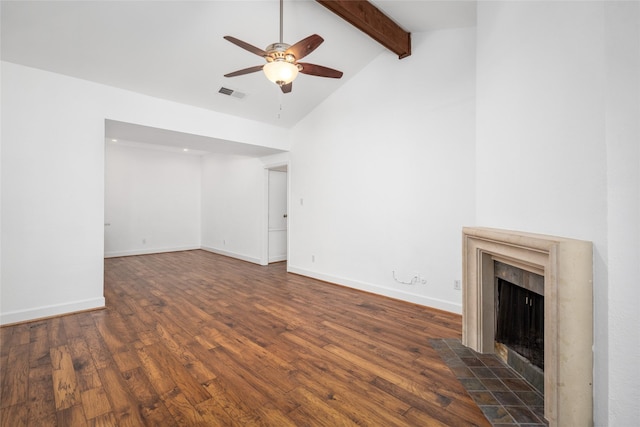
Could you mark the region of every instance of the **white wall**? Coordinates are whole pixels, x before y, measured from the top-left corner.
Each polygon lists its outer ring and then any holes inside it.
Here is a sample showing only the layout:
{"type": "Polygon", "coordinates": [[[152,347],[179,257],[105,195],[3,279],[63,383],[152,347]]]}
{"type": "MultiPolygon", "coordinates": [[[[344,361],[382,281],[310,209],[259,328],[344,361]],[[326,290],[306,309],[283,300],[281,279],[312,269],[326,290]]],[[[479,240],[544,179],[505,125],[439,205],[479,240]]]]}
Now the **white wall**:
{"type": "Polygon", "coordinates": [[[108,119],[288,150],[286,130],[198,108],[192,107],[10,63],[1,62],[2,94],[1,235],[0,322],[4,324],[103,306],[104,196],[104,121],[108,119]]]}
{"type": "Polygon", "coordinates": [[[9,323],[104,305],[102,281],[104,170],[104,117],[96,116],[83,100],[96,94],[94,85],[77,81],[69,84],[71,80],[2,62],[2,231],[1,322],[9,323]]]}
{"type": "Polygon", "coordinates": [[[255,263],[261,263],[262,239],[267,226],[263,220],[264,214],[264,168],[261,159],[223,155],[208,155],[202,157],[202,247],[210,251],[231,256],[255,263]]]}
{"type": "Polygon", "coordinates": [[[156,149],[134,147],[107,141],[106,146],[105,175],[105,225],[105,257],[173,251],[200,248],[201,184],[201,160],[199,156],[181,152],[172,152],[156,149]]]}
{"type": "Polygon", "coordinates": [[[601,425],[620,426],[631,425],[640,421],[640,369],[636,366],[640,356],[640,287],[637,282],[640,275],[640,4],[636,2],[622,2],[608,5],[605,11],[606,83],[607,207],[607,232],[608,255],[606,269],[608,273],[608,319],[599,327],[601,336],[606,335],[606,359],[602,348],[603,363],[597,367],[601,370],[608,369],[608,419],[603,415],[601,425]]]}
{"type": "Polygon", "coordinates": [[[600,426],[633,426],[640,417],[638,402],[640,343],[638,336],[638,252],[639,240],[638,123],[639,68],[638,3],[628,2],[479,2],[477,33],[477,180],[477,225],[488,226],[557,235],[594,241],[595,376],[594,381],[595,425],[600,426]]]}
{"type": "Polygon", "coordinates": [[[384,53],[298,124],[292,131],[289,270],[337,283],[456,312],[461,312],[461,294],[453,288],[454,280],[461,277],[461,227],[474,222],[474,95],[475,29],[456,29],[413,35],[413,55],[400,61],[392,53],[384,53]],[[411,281],[417,275],[427,282],[410,285],[398,283],[411,281]]]}

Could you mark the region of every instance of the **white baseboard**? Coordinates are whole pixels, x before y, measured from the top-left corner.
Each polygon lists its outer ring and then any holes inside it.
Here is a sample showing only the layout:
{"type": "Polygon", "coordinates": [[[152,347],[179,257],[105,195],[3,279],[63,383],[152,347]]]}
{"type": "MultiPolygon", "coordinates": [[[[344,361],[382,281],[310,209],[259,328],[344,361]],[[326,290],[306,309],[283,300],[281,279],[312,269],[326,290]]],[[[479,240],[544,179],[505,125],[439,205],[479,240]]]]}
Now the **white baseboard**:
{"type": "Polygon", "coordinates": [[[269,263],[273,263],[278,262],[285,261],[287,260],[287,256],[285,253],[284,255],[274,256],[269,257],[269,263]]]}
{"type": "Polygon", "coordinates": [[[401,290],[391,289],[380,286],[354,280],[325,274],[289,265],[288,264],[287,271],[293,273],[336,284],[388,297],[413,303],[457,314],[462,314],[462,307],[461,303],[455,303],[448,301],[435,298],[431,298],[406,292],[401,290]]]}
{"type": "Polygon", "coordinates": [[[260,264],[261,262],[260,258],[250,257],[245,255],[232,252],[223,250],[217,248],[205,246],[201,246],[200,249],[221,255],[242,260],[256,264],[260,264]]]}
{"type": "Polygon", "coordinates": [[[104,252],[104,258],[120,257],[151,254],[173,252],[192,250],[200,249],[200,246],[180,246],[182,247],[160,248],[151,249],[131,250],[124,251],[104,252]]]}
{"type": "Polygon", "coordinates": [[[105,301],[104,297],[92,299],[77,301],[54,305],[44,306],[22,310],[13,311],[0,314],[0,325],[6,325],[16,323],[29,321],[56,316],[95,309],[105,308],[105,301]]]}

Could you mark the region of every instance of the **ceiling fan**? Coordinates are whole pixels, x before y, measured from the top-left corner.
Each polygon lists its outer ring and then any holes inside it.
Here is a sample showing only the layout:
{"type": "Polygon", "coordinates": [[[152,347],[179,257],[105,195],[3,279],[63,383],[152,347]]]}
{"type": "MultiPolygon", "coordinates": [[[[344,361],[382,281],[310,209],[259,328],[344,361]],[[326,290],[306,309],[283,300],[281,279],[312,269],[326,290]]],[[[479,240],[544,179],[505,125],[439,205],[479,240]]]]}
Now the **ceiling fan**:
{"type": "Polygon", "coordinates": [[[322,66],[298,61],[314,51],[324,40],[321,36],[314,34],[292,45],[283,43],[283,0],[280,0],[280,41],[269,45],[263,50],[236,38],[231,36],[224,36],[225,39],[238,46],[265,59],[267,64],[254,66],[226,74],[225,77],[234,77],[263,70],[268,79],[278,85],[284,93],[290,93],[292,89],[292,83],[299,73],[321,77],[336,78],[342,78],[343,72],[322,66]]]}

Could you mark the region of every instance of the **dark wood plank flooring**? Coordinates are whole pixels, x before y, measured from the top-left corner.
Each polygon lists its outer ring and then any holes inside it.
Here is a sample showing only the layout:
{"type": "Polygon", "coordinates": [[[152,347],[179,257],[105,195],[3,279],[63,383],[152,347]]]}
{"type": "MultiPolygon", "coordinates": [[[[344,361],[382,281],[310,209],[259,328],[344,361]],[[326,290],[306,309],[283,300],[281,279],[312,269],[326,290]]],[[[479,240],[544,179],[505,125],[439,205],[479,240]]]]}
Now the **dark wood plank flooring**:
{"type": "Polygon", "coordinates": [[[431,338],[460,338],[461,323],[459,316],[286,273],[284,262],[264,267],[201,251],[183,252],[105,259],[105,309],[4,327],[0,329],[0,414],[2,426],[251,426],[489,426],[487,420],[427,340],[431,338]]]}

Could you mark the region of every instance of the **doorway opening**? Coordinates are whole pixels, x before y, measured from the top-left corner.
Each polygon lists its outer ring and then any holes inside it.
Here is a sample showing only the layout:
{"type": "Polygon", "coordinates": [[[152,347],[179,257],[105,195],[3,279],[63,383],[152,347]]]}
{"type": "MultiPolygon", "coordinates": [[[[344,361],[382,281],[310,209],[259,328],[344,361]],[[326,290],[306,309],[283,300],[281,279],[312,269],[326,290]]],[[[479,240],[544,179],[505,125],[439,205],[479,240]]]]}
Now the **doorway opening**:
{"type": "Polygon", "coordinates": [[[265,236],[263,250],[262,264],[265,265],[272,263],[286,261],[288,256],[288,164],[282,164],[265,166],[266,196],[266,219],[265,236]]]}

